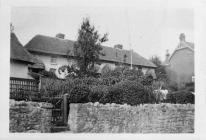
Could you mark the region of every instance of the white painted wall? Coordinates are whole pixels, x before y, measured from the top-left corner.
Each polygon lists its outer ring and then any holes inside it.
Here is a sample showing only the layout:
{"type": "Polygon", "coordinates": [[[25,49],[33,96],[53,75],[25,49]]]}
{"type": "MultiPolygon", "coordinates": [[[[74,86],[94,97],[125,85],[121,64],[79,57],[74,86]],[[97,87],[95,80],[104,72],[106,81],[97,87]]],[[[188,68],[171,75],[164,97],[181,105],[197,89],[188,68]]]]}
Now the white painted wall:
{"type": "Polygon", "coordinates": [[[24,78],[29,79],[34,79],[29,75],[28,74],[28,64],[16,61],[10,61],[10,77],[24,78]]]}
{"type": "MultiPolygon", "coordinates": [[[[51,61],[51,55],[38,54],[34,54],[37,58],[41,60],[45,65],[45,68],[48,72],[50,69],[51,68],[58,69],[60,67],[66,65],[70,65],[71,67],[71,65],[76,63],[76,60],[74,59],[69,59],[63,56],[55,56],[57,57],[56,62],[56,64],[52,64],[51,61]]],[[[101,65],[98,65],[99,68],[98,72],[101,72],[102,68],[106,65],[109,65],[111,69],[115,69],[116,65],[115,67],[115,64],[111,63],[104,63],[106,62],[102,63],[101,65]]],[[[149,68],[144,68],[143,66],[142,70],[144,74],[145,74],[148,69],[149,68]]]]}
{"type": "Polygon", "coordinates": [[[142,71],[144,75],[145,75],[148,69],[149,68],[142,68],[142,71]]]}
{"type": "Polygon", "coordinates": [[[99,65],[99,69],[98,72],[100,73],[102,69],[105,65],[107,65],[112,69],[110,70],[114,70],[116,66],[114,65],[116,64],[108,63],[101,63],[101,65],[99,65]]]}
{"type": "Polygon", "coordinates": [[[58,69],[60,67],[66,65],[71,65],[75,63],[77,62],[73,59],[68,60],[66,57],[60,56],[55,56],[57,57],[56,62],[56,64],[52,64],[51,61],[51,56],[42,54],[35,54],[35,56],[43,62],[45,66],[45,68],[48,72],[50,69],[51,68],[58,69]]]}
{"type": "MultiPolygon", "coordinates": [[[[45,67],[45,68],[48,72],[50,68],[58,69],[60,67],[64,65],[68,65],[72,66],[71,65],[76,63],[76,60],[74,59],[69,59],[68,61],[68,58],[61,56],[57,56],[57,62],[56,60],[57,64],[56,65],[51,63],[51,56],[49,55],[40,54],[36,54],[34,55],[44,63],[45,67]]],[[[107,64],[112,68],[110,69],[114,69],[115,68],[115,64],[107,63],[101,63],[103,64],[99,65],[100,70],[101,69],[107,64]]]]}

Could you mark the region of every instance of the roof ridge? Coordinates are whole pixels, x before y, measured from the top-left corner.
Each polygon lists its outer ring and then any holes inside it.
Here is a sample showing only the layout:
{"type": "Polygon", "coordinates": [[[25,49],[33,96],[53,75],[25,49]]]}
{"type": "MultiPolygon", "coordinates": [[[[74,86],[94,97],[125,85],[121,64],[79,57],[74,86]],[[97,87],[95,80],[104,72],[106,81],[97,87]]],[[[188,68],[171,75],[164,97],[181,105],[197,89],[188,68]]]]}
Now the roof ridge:
{"type": "Polygon", "coordinates": [[[170,61],[175,52],[181,50],[186,49],[190,49],[188,50],[194,51],[194,48],[190,47],[191,46],[187,47],[189,46],[183,46],[185,47],[177,48],[175,49],[171,55],[168,60],[170,61]]]}
{"type": "MultiPolygon", "coordinates": [[[[45,35],[37,34],[39,35],[35,35],[25,46],[26,49],[30,51],[34,51],[39,52],[53,54],[53,53],[63,55],[67,55],[66,52],[70,50],[71,52],[74,48],[74,44],[75,42],[74,40],[64,39],[58,39],[58,42],[56,37],[53,37],[45,35]]],[[[103,60],[112,61],[116,63],[117,62],[121,61],[125,61],[125,63],[130,64],[130,58],[129,60],[131,53],[130,55],[131,50],[123,49],[118,49],[118,51],[114,48],[109,46],[101,45],[103,49],[102,50],[104,54],[105,52],[105,56],[100,56],[100,59],[103,60]],[[128,55],[128,57],[124,58],[124,54],[128,55]]],[[[133,60],[133,64],[136,65],[142,65],[146,67],[155,67],[152,62],[140,55],[138,53],[134,51],[131,51],[134,53],[133,60]]]]}
{"type": "Polygon", "coordinates": [[[60,41],[69,41],[76,42],[74,40],[66,39],[59,38],[54,36],[55,37],[46,35],[38,34],[36,35],[32,38],[40,36],[41,37],[46,37],[52,39],[58,39],[60,41]]]}

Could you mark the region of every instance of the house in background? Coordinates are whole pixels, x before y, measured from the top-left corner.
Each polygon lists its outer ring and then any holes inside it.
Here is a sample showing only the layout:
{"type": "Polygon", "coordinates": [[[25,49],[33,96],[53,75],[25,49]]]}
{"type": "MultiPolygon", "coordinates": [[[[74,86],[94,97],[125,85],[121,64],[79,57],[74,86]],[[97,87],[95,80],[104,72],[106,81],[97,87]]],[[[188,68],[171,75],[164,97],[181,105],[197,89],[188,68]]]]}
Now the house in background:
{"type": "Polygon", "coordinates": [[[11,33],[10,40],[10,77],[21,78],[29,79],[33,79],[32,76],[29,75],[29,71],[28,67],[29,65],[33,65],[35,63],[33,59],[31,54],[25,49],[19,41],[15,34],[13,33],[11,33]]]}
{"type": "Polygon", "coordinates": [[[177,47],[171,55],[171,57],[167,51],[165,63],[166,67],[166,70],[169,77],[172,82],[176,82],[178,85],[191,82],[194,82],[194,44],[185,40],[185,36],[182,32],[179,37],[180,42],[179,43],[177,47]]]}
{"type": "MultiPolygon", "coordinates": [[[[60,67],[66,65],[71,65],[76,63],[76,59],[74,53],[74,45],[75,41],[67,40],[69,39],[64,39],[65,35],[60,33],[55,36],[57,37],[52,37],[41,35],[37,35],[30,40],[25,46],[25,47],[33,56],[39,60],[41,60],[45,66],[45,70],[50,71],[57,72],[59,68],[60,67]]],[[[113,69],[117,66],[121,64],[126,66],[130,66],[131,64],[131,51],[127,50],[124,50],[122,45],[115,45],[114,48],[103,46],[102,45],[103,48],[102,53],[105,55],[100,55],[100,65],[98,65],[100,71],[106,65],[108,65],[113,69]]],[[[141,56],[137,53],[136,52],[132,52],[132,66],[137,69],[141,69],[143,72],[145,74],[149,72],[151,74],[155,77],[155,73],[154,71],[156,67],[153,63],[141,56]]],[[[61,77],[62,78],[65,76],[61,77]]]]}

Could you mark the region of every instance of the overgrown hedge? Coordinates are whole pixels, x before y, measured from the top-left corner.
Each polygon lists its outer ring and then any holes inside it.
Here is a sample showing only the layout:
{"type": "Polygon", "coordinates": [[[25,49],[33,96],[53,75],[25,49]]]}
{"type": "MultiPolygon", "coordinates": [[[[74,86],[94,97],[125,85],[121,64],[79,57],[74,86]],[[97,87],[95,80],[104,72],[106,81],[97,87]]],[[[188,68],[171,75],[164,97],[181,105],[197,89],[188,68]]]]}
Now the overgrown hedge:
{"type": "Polygon", "coordinates": [[[104,85],[100,85],[98,86],[92,86],[91,89],[90,87],[91,91],[88,98],[90,102],[99,102],[104,99],[105,96],[108,95],[109,91],[109,87],[111,86],[104,85]]]}
{"type": "Polygon", "coordinates": [[[121,81],[121,82],[114,85],[110,87],[109,88],[107,94],[99,101],[102,103],[110,103],[125,104],[135,105],[139,104],[148,103],[151,101],[152,101],[151,94],[152,96],[151,90],[149,90],[140,83],[139,82],[126,80],[127,81],[121,81]]]}
{"type": "Polygon", "coordinates": [[[75,86],[74,86],[73,90],[72,88],[70,95],[69,93],[69,102],[72,103],[85,103],[89,102],[89,99],[88,98],[91,91],[90,90],[88,86],[83,84],[75,86]]]}
{"type": "MultiPolygon", "coordinates": [[[[152,83],[152,76],[143,76],[140,71],[120,68],[117,69],[109,71],[103,75],[99,78],[89,77],[69,79],[63,80],[51,79],[47,79],[41,83],[43,83],[43,87],[41,91],[42,94],[46,94],[55,95],[69,93],[69,102],[74,103],[99,102],[104,104],[109,103],[125,104],[135,105],[147,103],[158,103],[161,101],[157,101],[156,95],[153,92],[154,89],[152,83]]],[[[176,85],[172,84],[170,85],[172,92],[167,95],[167,99],[163,102],[186,104],[184,103],[194,103],[194,95],[189,91],[193,90],[191,85],[189,85],[187,90],[176,91],[176,85]]]]}

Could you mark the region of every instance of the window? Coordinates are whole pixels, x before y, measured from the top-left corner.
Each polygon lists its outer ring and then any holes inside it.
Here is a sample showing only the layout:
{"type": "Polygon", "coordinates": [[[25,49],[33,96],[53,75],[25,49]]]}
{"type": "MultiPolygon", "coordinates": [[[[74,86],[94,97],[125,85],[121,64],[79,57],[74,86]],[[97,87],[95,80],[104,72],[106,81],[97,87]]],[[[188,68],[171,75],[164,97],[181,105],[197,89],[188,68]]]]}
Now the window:
{"type": "Polygon", "coordinates": [[[56,56],[52,56],[51,59],[51,64],[56,65],[57,63],[57,57],[56,56]]]}

